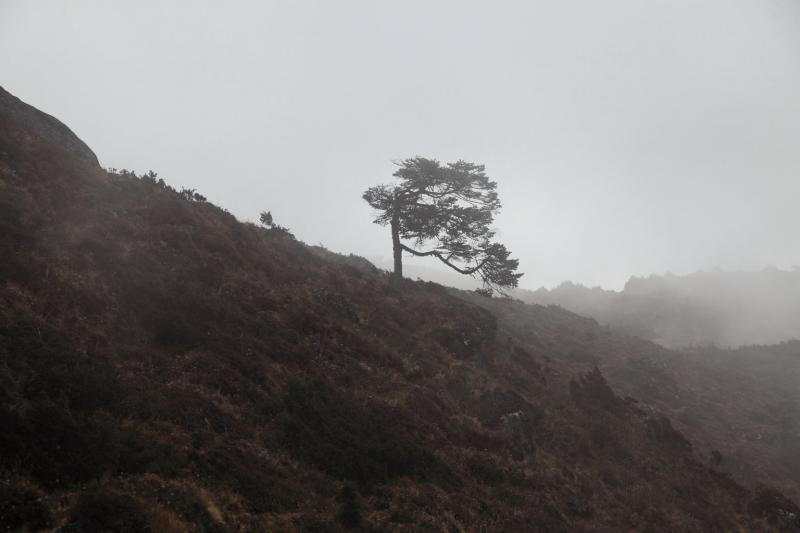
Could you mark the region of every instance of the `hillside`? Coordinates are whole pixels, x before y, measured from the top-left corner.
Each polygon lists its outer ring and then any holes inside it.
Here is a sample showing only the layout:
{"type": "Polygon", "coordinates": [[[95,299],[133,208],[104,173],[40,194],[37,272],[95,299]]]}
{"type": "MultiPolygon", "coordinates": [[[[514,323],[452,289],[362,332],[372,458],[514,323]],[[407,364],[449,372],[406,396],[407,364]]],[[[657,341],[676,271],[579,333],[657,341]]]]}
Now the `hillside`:
{"type": "MultiPolygon", "coordinates": [[[[636,398],[639,407],[668,415],[675,426],[693,442],[696,452],[708,458],[719,452],[717,467],[744,484],[768,482],[796,499],[800,498],[800,465],[797,454],[800,436],[800,342],[790,342],[769,346],[751,346],[734,349],[706,347],[682,351],[670,350],[632,336],[621,335],[591,319],[574,316],[572,322],[562,319],[557,322],[562,329],[556,336],[562,340],[560,361],[570,364],[575,371],[597,365],[620,396],[636,398]]],[[[503,320],[514,325],[518,335],[534,320],[541,307],[520,304],[517,309],[499,301],[493,312],[503,320]]],[[[560,308],[554,306],[546,309],[556,314],[560,308]]]]}
{"type": "MultiPolygon", "coordinates": [[[[307,246],[281,232],[245,224],[195,194],[175,191],[155,176],[102,170],[90,150],[65,127],[0,90],[0,382],[0,529],[82,531],[332,531],[350,529],[390,531],[757,531],[800,529],[799,508],[773,489],[746,489],[712,466],[702,446],[690,443],[657,408],[614,393],[594,363],[619,374],[616,363],[629,349],[667,363],[674,356],[650,343],[613,334],[589,320],[560,309],[487,298],[422,282],[395,282],[363,260],[307,246]]],[[[264,199],[265,208],[281,199],[264,199]]]]}
{"type": "Polygon", "coordinates": [[[699,348],[686,353],[651,354],[637,357],[608,357],[602,365],[610,381],[620,393],[633,395],[671,417],[677,426],[696,442],[705,444],[709,454],[714,450],[721,452],[719,467],[741,481],[747,483],[767,480],[795,499],[800,497],[800,419],[800,343],[795,341],[771,346],[752,346],[729,350],[714,348],[699,348]]]}
{"type": "Polygon", "coordinates": [[[551,290],[542,288],[536,291],[519,290],[515,295],[526,302],[544,305],[558,305],[577,313],[595,318],[601,324],[675,348],[712,345],[727,347],[761,344],[774,344],[800,338],[800,269],[786,271],[770,268],[762,271],[746,272],[726,272],[722,271],[700,272],[683,276],[669,275],[630,279],[622,291],[603,290],[566,282],[551,290]]]}

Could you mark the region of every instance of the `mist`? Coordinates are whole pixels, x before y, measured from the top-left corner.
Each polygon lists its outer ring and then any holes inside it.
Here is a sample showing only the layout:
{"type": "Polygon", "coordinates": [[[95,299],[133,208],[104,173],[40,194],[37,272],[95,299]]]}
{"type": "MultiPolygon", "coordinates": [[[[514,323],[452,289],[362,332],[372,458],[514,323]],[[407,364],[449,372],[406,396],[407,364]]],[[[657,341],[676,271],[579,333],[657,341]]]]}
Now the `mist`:
{"type": "MultiPolygon", "coordinates": [[[[419,154],[447,161],[462,159],[485,164],[504,206],[496,222],[499,237],[520,261],[522,287],[553,286],[564,280],[619,290],[631,275],[708,270],[759,270],[770,264],[785,269],[800,262],[800,211],[795,207],[800,190],[800,4],[791,0],[676,2],[619,1],[599,3],[563,2],[235,2],[1,2],[0,7],[0,64],[5,88],[62,119],[95,150],[103,166],[157,171],[170,185],[192,187],[245,221],[266,209],[305,242],[364,256],[385,267],[392,257],[387,229],[375,226],[360,193],[374,184],[390,181],[394,160],[419,154]]],[[[435,270],[435,262],[410,261],[435,270]]]]}
{"type": "Polygon", "coordinates": [[[545,305],[555,304],[582,315],[593,317],[600,323],[626,333],[651,340],[671,348],[683,348],[714,345],[725,348],[773,344],[800,339],[800,268],[789,271],[769,268],[761,271],[739,272],[710,271],[681,276],[671,275],[630,278],[622,291],[610,291],[566,282],[551,290],[517,291],[516,295],[527,302],[545,305]]]}

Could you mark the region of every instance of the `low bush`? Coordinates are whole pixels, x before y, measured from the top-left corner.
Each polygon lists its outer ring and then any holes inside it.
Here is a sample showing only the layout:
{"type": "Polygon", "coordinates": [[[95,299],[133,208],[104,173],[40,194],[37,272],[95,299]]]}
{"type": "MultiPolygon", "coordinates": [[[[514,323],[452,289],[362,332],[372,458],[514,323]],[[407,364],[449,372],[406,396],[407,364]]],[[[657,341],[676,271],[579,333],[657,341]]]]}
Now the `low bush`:
{"type": "Polygon", "coordinates": [[[305,384],[291,383],[285,402],[287,414],[283,429],[283,444],[291,454],[339,479],[345,479],[364,485],[383,482],[389,479],[404,476],[426,477],[436,465],[434,457],[415,444],[410,437],[397,431],[391,424],[393,417],[378,406],[366,406],[336,393],[323,383],[305,384]]]}
{"type": "Polygon", "coordinates": [[[570,380],[570,395],[573,401],[585,410],[594,410],[598,409],[620,415],[625,411],[625,404],[613,391],[606,381],[599,369],[595,366],[593,370],[580,376],[576,379],[570,380]]]}
{"type": "Polygon", "coordinates": [[[150,526],[148,513],[142,504],[135,498],[109,489],[100,489],[83,496],[71,511],[68,522],[59,531],[63,533],[92,533],[96,532],[137,533],[152,531],[150,526]]]}
{"type": "Polygon", "coordinates": [[[677,449],[691,450],[691,443],[686,439],[682,433],[674,429],[669,419],[665,415],[646,419],[645,424],[647,428],[648,435],[652,439],[658,442],[677,449]]]}
{"type": "Polygon", "coordinates": [[[52,517],[34,492],[0,484],[0,531],[14,531],[27,530],[34,531],[44,529],[52,524],[52,517]]]}
{"type": "Polygon", "coordinates": [[[338,514],[338,520],[344,527],[352,529],[361,527],[363,519],[361,506],[359,502],[357,493],[352,486],[347,485],[341,491],[339,497],[339,502],[340,506],[338,514]]]}
{"type": "Polygon", "coordinates": [[[126,392],[108,363],[75,353],[65,348],[46,329],[6,316],[0,323],[0,377],[10,371],[15,389],[8,387],[0,396],[0,464],[7,466],[20,466],[46,487],[62,486],[95,478],[106,472],[132,472],[153,471],[168,474],[174,472],[180,462],[170,449],[154,443],[144,442],[132,428],[121,427],[118,416],[123,414],[123,402],[126,392]]]}

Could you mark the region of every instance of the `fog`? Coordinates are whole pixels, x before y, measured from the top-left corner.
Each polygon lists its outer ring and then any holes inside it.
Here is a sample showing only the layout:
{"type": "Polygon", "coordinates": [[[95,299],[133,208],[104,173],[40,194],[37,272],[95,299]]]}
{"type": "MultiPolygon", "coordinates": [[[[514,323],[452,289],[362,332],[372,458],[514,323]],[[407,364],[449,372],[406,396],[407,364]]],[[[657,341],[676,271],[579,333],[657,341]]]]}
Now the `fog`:
{"type": "Polygon", "coordinates": [[[528,302],[546,305],[555,304],[579,314],[594,318],[601,324],[610,326],[619,331],[649,339],[671,348],[681,348],[713,345],[728,348],[759,344],[766,345],[800,338],[800,267],[789,271],[770,268],[761,271],[743,272],[709,271],[683,276],[668,275],[629,279],[622,291],[609,291],[566,282],[551,290],[517,291],[514,295],[528,302]]]}
{"type": "Polygon", "coordinates": [[[620,289],[630,275],[712,269],[757,270],[769,265],[784,268],[800,263],[800,208],[800,2],[789,0],[470,2],[137,2],[1,0],[0,5],[0,83],[13,94],[64,121],[93,148],[104,166],[156,171],[172,185],[192,187],[244,220],[254,220],[266,209],[305,242],[364,256],[386,266],[392,257],[387,228],[375,226],[360,193],[370,186],[390,180],[394,160],[415,155],[484,163],[505,206],[496,221],[498,237],[520,260],[523,287],[552,286],[564,280],[620,289]]]}

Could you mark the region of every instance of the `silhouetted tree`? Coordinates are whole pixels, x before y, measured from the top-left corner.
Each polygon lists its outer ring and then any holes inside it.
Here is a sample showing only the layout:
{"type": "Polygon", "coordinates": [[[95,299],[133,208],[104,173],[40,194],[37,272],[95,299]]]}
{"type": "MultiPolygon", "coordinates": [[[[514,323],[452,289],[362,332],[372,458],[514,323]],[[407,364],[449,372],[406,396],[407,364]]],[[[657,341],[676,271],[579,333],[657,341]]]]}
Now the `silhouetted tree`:
{"type": "Polygon", "coordinates": [[[295,239],[295,237],[288,228],[275,223],[271,214],[272,213],[267,211],[265,212],[261,212],[259,219],[260,223],[271,232],[283,236],[295,239]]]}
{"type": "Polygon", "coordinates": [[[201,202],[205,202],[207,201],[206,197],[197,192],[196,189],[188,188],[183,187],[179,192],[179,195],[184,199],[188,201],[201,202]]]}
{"type": "Polygon", "coordinates": [[[374,186],[365,191],[363,198],[378,211],[374,223],[390,226],[393,245],[394,273],[397,278],[402,278],[402,251],[421,257],[432,256],[459,273],[479,277],[487,288],[516,287],[522,274],[517,274],[518,260],[509,258],[510,253],[505,246],[492,240],[495,234],[490,225],[501,204],[496,193],[496,183],[486,176],[484,166],[462,161],[441,165],[438,160],[415,157],[397,163],[399,168],[393,175],[401,180],[399,184],[374,186]]]}

